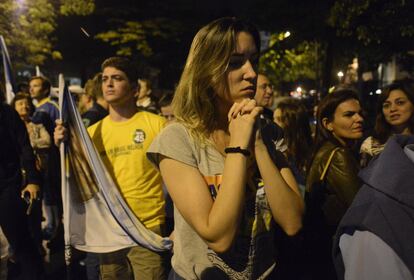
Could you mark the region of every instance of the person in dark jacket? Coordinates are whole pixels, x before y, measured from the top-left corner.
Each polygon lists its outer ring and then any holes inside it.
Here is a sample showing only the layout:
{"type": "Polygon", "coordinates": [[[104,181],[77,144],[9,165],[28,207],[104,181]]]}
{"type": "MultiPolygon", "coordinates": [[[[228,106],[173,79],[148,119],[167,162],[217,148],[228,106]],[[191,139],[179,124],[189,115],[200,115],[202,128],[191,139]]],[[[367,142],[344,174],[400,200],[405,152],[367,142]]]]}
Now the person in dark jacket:
{"type": "Polygon", "coordinates": [[[24,203],[21,198],[25,197],[29,204],[39,198],[39,175],[35,167],[35,158],[33,152],[25,126],[14,109],[0,101],[0,225],[14,253],[14,259],[20,268],[20,272],[19,279],[40,279],[42,273],[43,267],[40,255],[35,246],[28,229],[27,218],[24,207],[24,203]],[[22,167],[26,172],[26,177],[27,185],[22,189],[22,167]]]}
{"type": "Polygon", "coordinates": [[[85,92],[80,95],[79,106],[84,109],[81,116],[85,127],[89,127],[102,119],[108,115],[108,105],[104,99],[101,87],[102,85],[102,73],[99,73],[94,76],[94,78],[87,81],[85,85],[85,92]]]}
{"type": "Polygon", "coordinates": [[[307,222],[305,222],[306,230],[312,234],[309,251],[309,261],[311,273],[315,279],[335,279],[335,272],[331,258],[332,238],[341,219],[350,205],[361,185],[358,175],[358,163],[350,149],[355,140],[360,139],[363,134],[362,126],[363,122],[360,103],[357,95],[354,91],[347,89],[340,89],[326,96],[319,104],[317,114],[317,122],[314,151],[310,163],[306,182],[307,222]],[[332,153],[332,158],[323,181],[319,179],[332,153]]]}
{"type": "Polygon", "coordinates": [[[335,239],[333,251],[338,278],[355,280],[370,279],[382,280],[389,279],[399,279],[410,280],[414,279],[414,244],[413,240],[414,232],[414,190],[413,186],[414,166],[414,135],[397,135],[390,138],[381,154],[371,162],[369,166],[361,171],[360,176],[364,182],[364,184],[340,223],[335,239]]]}
{"type": "MultiPolygon", "coordinates": [[[[45,160],[45,167],[42,173],[43,207],[43,217],[45,218],[44,225],[42,225],[43,231],[43,239],[50,240],[56,236],[58,228],[61,222],[61,205],[60,182],[60,158],[58,148],[52,145],[43,151],[42,156],[45,160]]],[[[49,80],[41,76],[35,76],[31,78],[29,83],[30,95],[36,102],[36,109],[32,117],[32,122],[36,124],[42,124],[46,129],[50,135],[53,135],[56,120],[59,118],[59,112],[57,103],[52,99],[50,90],[51,86],[49,80]]]]}
{"type": "Polygon", "coordinates": [[[152,94],[152,86],[150,80],[146,79],[138,79],[139,90],[136,94],[137,99],[136,104],[139,110],[146,111],[156,114],[159,114],[160,112],[157,102],[156,98],[152,94]]]}

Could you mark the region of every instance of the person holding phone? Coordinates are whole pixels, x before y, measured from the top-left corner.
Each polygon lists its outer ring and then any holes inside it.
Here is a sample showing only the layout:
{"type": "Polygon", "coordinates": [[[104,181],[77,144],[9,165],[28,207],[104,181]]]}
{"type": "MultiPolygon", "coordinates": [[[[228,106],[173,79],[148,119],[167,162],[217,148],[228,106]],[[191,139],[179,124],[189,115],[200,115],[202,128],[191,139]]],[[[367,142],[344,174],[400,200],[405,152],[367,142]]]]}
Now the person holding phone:
{"type": "MultiPolygon", "coordinates": [[[[4,104],[4,100],[0,100],[0,225],[14,253],[14,258],[20,267],[20,279],[41,279],[43,267],[40,255],[29,233],[27,219],[21,198],[27,195],[30,202],[39,198],[39,175],[35,167],[35,159],[26,128],[16,111],[8,105],[4,104]],[[21,191],[22,179],[21,169],[26,170],[27,184],[21,191]]],[[[2,99],[4,95],[0,94],[2,99]]]]}

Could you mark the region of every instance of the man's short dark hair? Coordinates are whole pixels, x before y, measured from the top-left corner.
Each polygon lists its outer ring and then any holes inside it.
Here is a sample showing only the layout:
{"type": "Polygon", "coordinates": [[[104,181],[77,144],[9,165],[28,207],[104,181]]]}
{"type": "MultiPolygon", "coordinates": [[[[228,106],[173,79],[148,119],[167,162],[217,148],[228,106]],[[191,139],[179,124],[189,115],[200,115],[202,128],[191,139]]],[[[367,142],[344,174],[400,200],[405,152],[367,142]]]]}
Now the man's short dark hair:
{"type": "Polygon", "coordinates": [[[125,73],[130,83],[132,88],[136,88],[137,86],[137,81],[138,73],[137,68],[132,62],[130,59],[123,57],[112,57],[108,58],[102,63],[101,68],[102,73],[106,67],[111,67],[115,68],[125,73]]]}
{"type": "Polygon", "coordinates": [[[48,94],[47,95],[51,94],[50,93],[51,84],[49,80],[46,78],[42,76],[34,76],[30,78],[29,83],[29,85],[31,81],[34,80],[38,79],[41,80],[42,84],[42,90],[47,90],[48,94]]]}

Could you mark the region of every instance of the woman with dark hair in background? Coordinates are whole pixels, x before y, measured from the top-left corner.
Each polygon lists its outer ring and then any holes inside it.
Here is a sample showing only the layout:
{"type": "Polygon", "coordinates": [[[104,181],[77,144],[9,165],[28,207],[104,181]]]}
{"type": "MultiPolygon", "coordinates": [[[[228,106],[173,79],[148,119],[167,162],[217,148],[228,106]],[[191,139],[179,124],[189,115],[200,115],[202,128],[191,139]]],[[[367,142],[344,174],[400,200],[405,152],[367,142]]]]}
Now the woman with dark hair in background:
{"type": "Polygon", "coordinates": [[[367,166],[371,158],[378,155],[384,148],[385,144],[389,137],[395,134],[400,134],[404,135],[413,134],[414,130],[414,80],[402,80],[400,81],[396,81],[384,88],[377,101],[377,111],[374,135],[369,137],[362,143],[360,151],[361,155],[361,166],[367,166]]]}
{"type": "Polygon", "coordinates": [[[147,155],[160,169],[161,174],[174,203],[174,252],[170,279],[265,279],[274,270],[272,220],[273,218],[288,235],[295,235],[300,229],[303,210],[303,202],[293,175],[280,151],[277,162],[273,162],[261,136],[256,129],[255,124],[262,110],[254,100],[260,44],[258,31],[249,23],[233,18],[223,18],[214,21],[202,28],[193,40],[186,64],[174,96],[173,105],[176,122],[167,126],[154,141],[147,155]]]}
{"type": "Polygon", "coordinates": [[[309,160],[310,153],[312,148],[313,141],[309,121],[309,117],[304,105],[298,100],[292,98],[290,99],[286,99],[278,103],[274,112],[274,120],[283,130],[284,140],[287,146],[287,149],[285,153],[293,173],[303,195],[304,193],[306,174],[306,165],[309,160]]]}
{"type": "Polygon", "coordinates": [[[319,103],[317,114],[317,123],[314,150],[310,163],[306,184],[306,202],[307,212],[305,220],[308,256],[306,262],[314,279],[332,279],[336,278],[331,256],[332,238],[341,219],[352,202],[361,185],[360,181],[357,175],[359,170],[357,161],[354,157],[351,148],[354,142],[363,136],[363,120],[360,103],[357,95],[354,91],[347,89],[340,89],[329,94],[319,103]]]}

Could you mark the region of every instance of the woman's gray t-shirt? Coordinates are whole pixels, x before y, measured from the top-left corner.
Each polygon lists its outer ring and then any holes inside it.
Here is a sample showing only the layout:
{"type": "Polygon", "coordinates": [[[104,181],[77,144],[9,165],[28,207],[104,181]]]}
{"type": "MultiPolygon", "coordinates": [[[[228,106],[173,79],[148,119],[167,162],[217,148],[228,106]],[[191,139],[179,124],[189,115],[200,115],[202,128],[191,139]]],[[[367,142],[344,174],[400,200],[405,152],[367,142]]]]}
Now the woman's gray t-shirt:
{"type": "MultiPolygon", "coordinates": [[[[275,265],[273,252],[274,248],[272,226],[272,215],[265,194],[262,180],[258,179],[246,187],[246,201],[237,235],[230,249],[225,254],[218,254],[208,248],[207,244],[201,239],[192,227],[188,224],[174,206],[174,214],[175,226],[174,233],[174,254],[172,258],[172,265],[176,273],[186,279],[264,279],[273,269],[275,265]]],[[[178,123],[173,123],[165,128],[154,140],[147,153],[147,157],[158,167],[160,160],[160,155],[176,160],[198,169],[205,180],[213,199],[215,199],[221,184],[225,158],[211,145],[202,146],[195,142],[185,127],[178,123]]]]}

